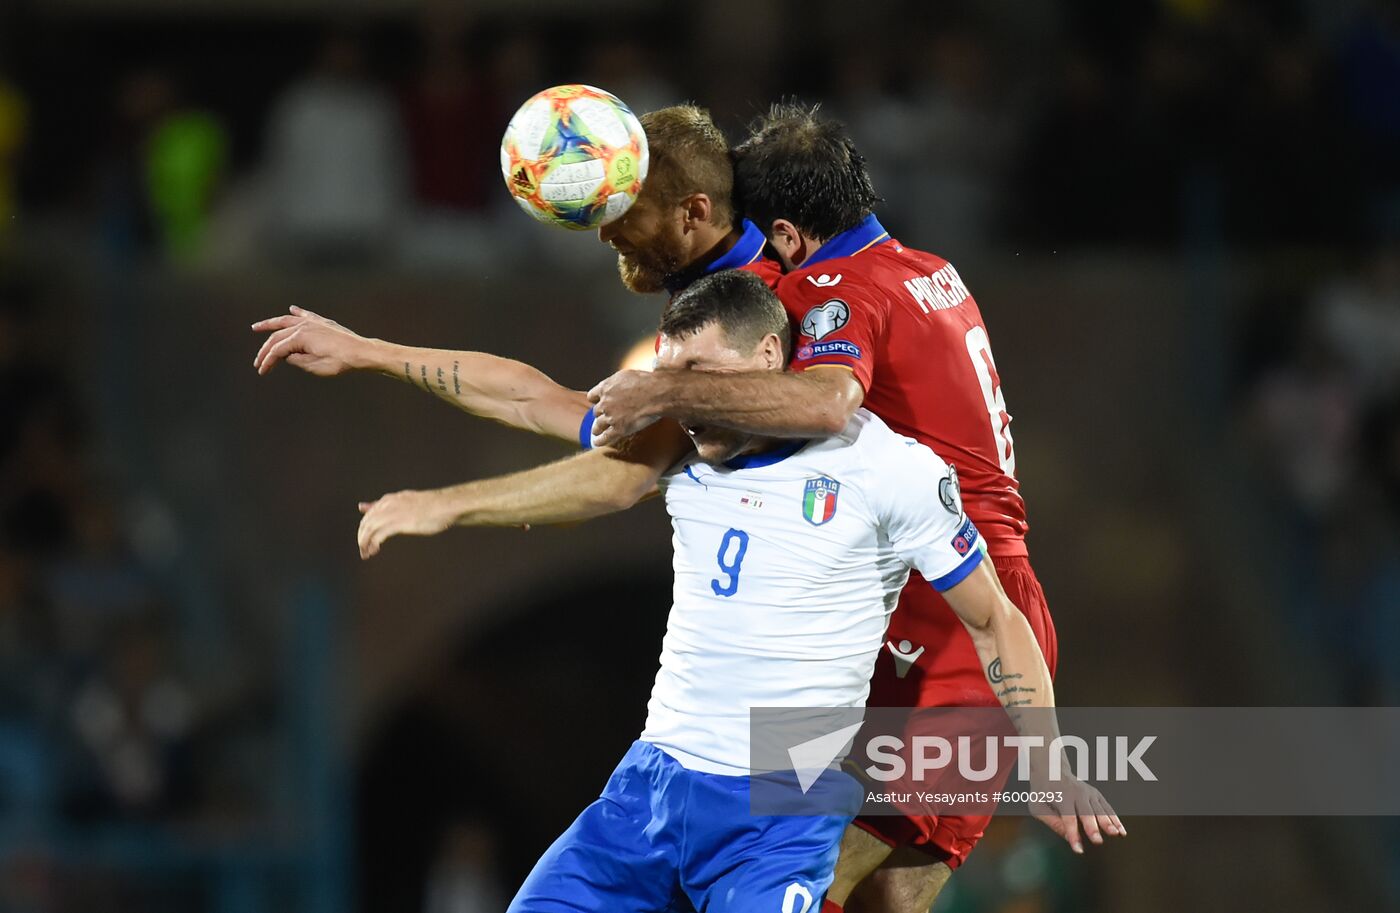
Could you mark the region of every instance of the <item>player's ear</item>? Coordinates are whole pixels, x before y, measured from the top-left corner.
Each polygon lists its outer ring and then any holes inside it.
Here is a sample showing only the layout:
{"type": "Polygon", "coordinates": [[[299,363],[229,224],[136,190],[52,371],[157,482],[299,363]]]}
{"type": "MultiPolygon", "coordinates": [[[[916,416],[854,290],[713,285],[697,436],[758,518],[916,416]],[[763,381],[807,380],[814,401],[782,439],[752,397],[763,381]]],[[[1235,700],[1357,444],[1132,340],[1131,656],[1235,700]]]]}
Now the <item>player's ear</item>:
{"type": "Polygon", "coordinates": [[[785,366],[785,360],[783,356],[783,345],[776,333],[767,333],[761,341],[759,347],[759,353],[761,361],[765,370],[782,370],[785,366]]]}
{"type": "Polygon", "coordinates": [[[689,230],[693,230],[701,223],[709,221],[713,210],[713,204],[708,195],[698,192],[686,197],[682,202],[685,226],[689,230]]]}
{"type": "Polygon", "coordinates": [[[770,243],[783,258],[792,263],[800,263],[803,258],[801,254],[804,242],[796,226],[790,221],[783,219],[775,219],[770,227],[769,236],[770,243]]]}

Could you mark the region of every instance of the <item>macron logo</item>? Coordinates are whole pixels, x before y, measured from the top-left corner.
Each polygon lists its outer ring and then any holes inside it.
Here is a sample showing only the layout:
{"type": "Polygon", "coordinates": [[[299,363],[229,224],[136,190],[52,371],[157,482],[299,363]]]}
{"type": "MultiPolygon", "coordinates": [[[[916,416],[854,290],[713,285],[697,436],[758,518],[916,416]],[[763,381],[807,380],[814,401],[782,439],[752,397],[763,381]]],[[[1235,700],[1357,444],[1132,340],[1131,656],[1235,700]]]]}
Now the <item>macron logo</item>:
{"type": "Polygon", "coordinates": [[[837,274],[834,276],[827,274],[823,274],[819,276],[806,276],[807,280],[815,286],[822,288],[832,287],[840,283],[842,279],[842,274],[837,274]]]}
{"type": "Polygon", "coordinates": [[[801,743],[788,749],[788,755],[798,779],[801,792],[805,795],[811,787],[839,756],[843,756],[855,735],[864,723],[856,723],[839,730],[801,743]]]}
{"type": "Polygon", "coordinates": [[[925,651],[925,647],[920,645],[916,651],[910,640],[901,640],[898,645],[888,640],[886,645],[894,659],[897,678],[903,679],[925,651]]]}

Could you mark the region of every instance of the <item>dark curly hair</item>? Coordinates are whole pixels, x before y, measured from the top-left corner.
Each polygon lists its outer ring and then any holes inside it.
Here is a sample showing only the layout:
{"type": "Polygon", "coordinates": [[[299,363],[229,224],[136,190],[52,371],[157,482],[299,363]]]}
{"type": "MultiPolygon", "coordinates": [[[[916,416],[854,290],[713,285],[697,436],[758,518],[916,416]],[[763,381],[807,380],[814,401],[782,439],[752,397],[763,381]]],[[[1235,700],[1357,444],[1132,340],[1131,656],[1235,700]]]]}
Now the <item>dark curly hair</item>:
{"type": "Polygon", "coordinates": [[[775,219],[787,219],[805,234],[821,242],[860,223],[882,199],[875,192],[864,161],[842,122],[819,116],[819,107],[787,102],[776,104],[751,125],[749,138],[734,150],[736,196],[745,214],[766,232],[775,219]]]}

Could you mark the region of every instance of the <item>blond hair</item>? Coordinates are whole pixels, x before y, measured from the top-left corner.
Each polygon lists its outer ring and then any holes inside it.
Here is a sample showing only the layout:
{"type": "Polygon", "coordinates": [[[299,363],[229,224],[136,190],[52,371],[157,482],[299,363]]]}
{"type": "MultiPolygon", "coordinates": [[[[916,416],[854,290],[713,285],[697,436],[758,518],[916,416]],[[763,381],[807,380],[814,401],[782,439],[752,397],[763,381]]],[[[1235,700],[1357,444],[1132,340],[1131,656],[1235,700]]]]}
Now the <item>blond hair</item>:
{"type": "Polygon", "coordinates": [[[712,221],[722,225],[735,223],[736,213],[733,201],[734,173],[728,142],[707,110],[691,104],[683,104],[660,109],[643,115],[640,119],[648,140],[651,157],[646,185],[663,205],[675,205],[691,194],[704,193],[712,203],[712,221]]]}

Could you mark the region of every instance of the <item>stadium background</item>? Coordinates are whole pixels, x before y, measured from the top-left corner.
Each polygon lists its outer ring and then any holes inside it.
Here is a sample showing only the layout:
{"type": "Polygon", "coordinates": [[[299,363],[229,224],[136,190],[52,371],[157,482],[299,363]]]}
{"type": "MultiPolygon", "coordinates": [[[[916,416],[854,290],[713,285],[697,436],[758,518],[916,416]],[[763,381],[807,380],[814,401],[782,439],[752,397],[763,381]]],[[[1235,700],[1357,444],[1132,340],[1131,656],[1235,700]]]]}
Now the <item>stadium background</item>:
{"type": "MultiPolygon", "coordinates": [[[[870,160],[895,236],[953,259],[983,306],[1010,401],[1035,560],[1061,629],[1060,702],[1084,705],[1393,704],[1400,700],[1400,31],[1394,5],[1353,0],[936,3],[714,2],[681,6],[610,0],[426,6],[409,0],[5,0],[0,18],[0,911],[484,912],[497,911],[540,850],[594,793],[640,724],[668,603],[669,539],[658,503],[577,530],[458,531],[432,541],[397,542],[367,566],[354,553],[355,501],[395,489],[437,485],[533,465],[565,449],[478,422],[382,378],[317,381],[286,368],[257,379],[248,323],[300,303],[372,336],[516,355],[581,388],[608,374],[654,321],[660,303],[624,294],[597,239],[536,227],[510,205],[496,171],[496,143],[510,111],[536,89],[570,80],[605,86],[641,111],[690,97],[710,106],[732,136],[772,98],[795,93],[845,117],[870,160]]],[[[1033,821],[1001,821],[938,906],[947,911],[1400,910],[1400,840],[1394,820],[1133,820],[1130,840],[1072,861],[1033,821]]]]}

